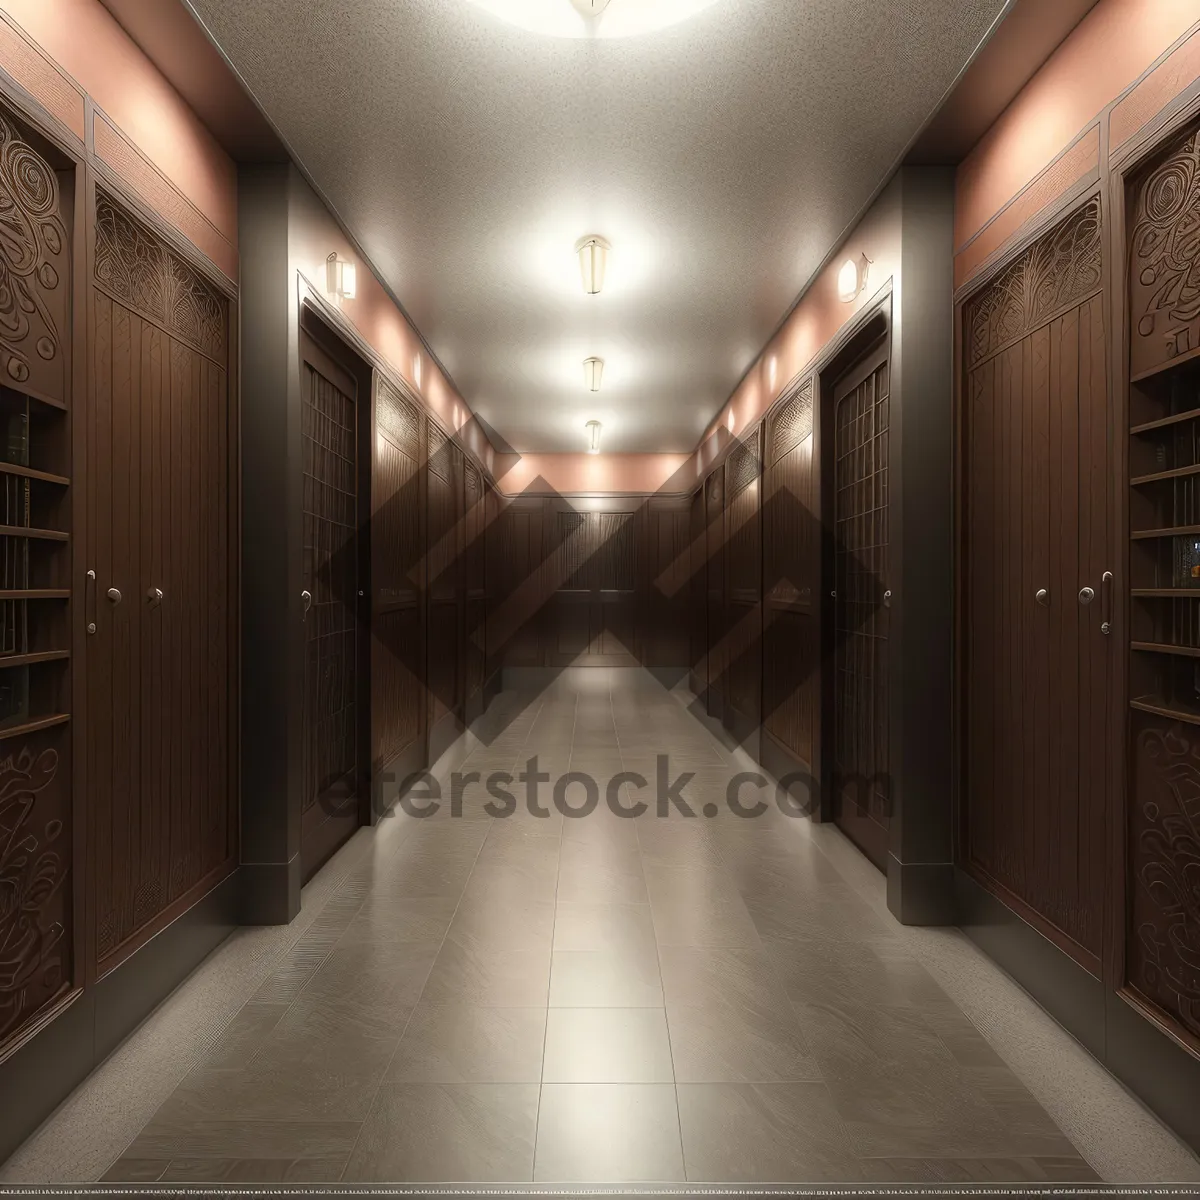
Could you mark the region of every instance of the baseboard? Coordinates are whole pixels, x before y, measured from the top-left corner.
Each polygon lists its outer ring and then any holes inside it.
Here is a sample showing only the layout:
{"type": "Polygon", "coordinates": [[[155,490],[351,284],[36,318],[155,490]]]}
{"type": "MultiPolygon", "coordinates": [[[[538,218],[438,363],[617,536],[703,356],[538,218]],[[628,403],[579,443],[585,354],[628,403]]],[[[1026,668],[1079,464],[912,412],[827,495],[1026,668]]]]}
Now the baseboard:
{"type": "Polygon", "coordinates": [[[429,728],[427,762],[432,766],[438,763],[445,752],[451,747],[464,731],[460,712],[448,712],[429,728]]]}
{"type": "Polygon", "coordinates": [[[70,1094],[88,1075],[97,1061],[94,1055],[95,1012],[93,992],[80,992],[50,1023],[0,1065],[0,1162],[6,1160],[70,1094]]]}
{"type": "Polygon", "coordinates": [[[1114,991],[1106,993],[1107,1040],[1107,1066],[1122,1082],[1200,1155],[1200,1061],[1114,991]]]}
{"type": "Polygon", "coordinates": [[[901,924],[917,926],[948,926],[958,923],[958,907],[955,890],[954,867],[952,863],[905,863],[889,852],[887,862],[887,900],[889,909],[901,924]]]}
{"type": "Polygon", "coordinates": [[[95,984],[95,1053],[97,1063],[105,1057],[230,934],[238,924],[241,883],[236,870],[118,967],[95,984]]]}
{"type": "Polygon", "coordinates": [[[187,976],[233,932],[237,922],[241,888],[240,871],[235,871],[95,985],[76,994],[45,1027],[0,1064],[0,1161],[6,1160],[71,1093],[187,976]]]}
{"type": "Polygon", "coordinates": [[[301,881],[301,856],[297,853],[286,863],[245,863],[239,869],[239,924],[252,926],[287,925],[300,912],[301,881]]]}
{"type": "Polygon", "coordinates": [[[967,935],[1098,1059],[1105,1060],[1105,993],[1104,984],[959,868],[954,868],[954,882],[959,924],[967,935]]]}

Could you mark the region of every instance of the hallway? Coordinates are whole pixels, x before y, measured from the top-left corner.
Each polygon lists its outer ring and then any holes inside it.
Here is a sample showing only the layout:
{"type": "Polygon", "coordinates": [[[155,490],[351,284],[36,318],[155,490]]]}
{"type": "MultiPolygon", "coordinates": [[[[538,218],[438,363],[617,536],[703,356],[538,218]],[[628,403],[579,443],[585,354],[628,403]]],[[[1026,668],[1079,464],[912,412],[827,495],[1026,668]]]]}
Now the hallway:
{"type": "Polygon", "coordinates": [[[605,783],[622,770],[654,778],[656,755],[668,755],[672,774],[693,773],[682,794],[694,811],[716,804],[716,816],[655,815],[623,820],[600,808],[585,818],[563,818],[540,790],[551,815],[492,818],[481,811],[482,785],[467,789],[461,817],[450,817],[447,760],[439,772],[444,807],[422,820],[398,813],[359,833],[306,888],[302,916],[291,929],[242,930],[211,957],[6,1165],[3,1180],[224,1181],[1081,1181],[1101,1178],[1200,1179],[1200,1163],[954,930],[904,929],[886,912],[882,878],[834,828],[769,812],[752,820],[729,813],[724,794],[733,772],[754,768],[717,741],[685,708],[689,693],[666,691],[648,672],[567,670],[543,690],[502,691],[457,770],[517,773],[531,756],[553,780],[570,770],[605,783]],[[1077,1130],[1075,1144],[1033,1096],[1036,1090],[1077,1130]],[[940,977],[993,1035],[988,1040],[939,981],[940,977]]]}

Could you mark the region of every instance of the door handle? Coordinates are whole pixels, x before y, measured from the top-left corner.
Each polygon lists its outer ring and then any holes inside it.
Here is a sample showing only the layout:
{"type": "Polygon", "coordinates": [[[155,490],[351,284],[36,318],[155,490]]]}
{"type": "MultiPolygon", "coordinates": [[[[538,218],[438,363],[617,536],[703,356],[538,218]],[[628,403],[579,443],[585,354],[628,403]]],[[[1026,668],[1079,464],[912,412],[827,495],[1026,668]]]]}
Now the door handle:
{"type": "Polygon", "coordinates": [[[1114,577],[1112,571],[1104,571],[1102,578],[1102,614],[1101,633],[1106,636],[1111,633],[1112,621],[1112,598],[1114,577]]]}
{"type": "Polygon", "coordinates": [[[106,596],[114,606],[120,603],[122,599],[122,595],[118,588],[112,587],[107,590],[106,596]]]}
{"type": "Polygon", "coordinates": [[[1038,604],[1045,607],[1049,605],[1050,599],[1050,595],[1048,589],[1042,588],[1035,593],[1035,599],[1038,604]]]}
{"type": "Polygon", "coordinates": [[[162,601],[165,595],[160,588],[152,587],[148,591],[147,598],[152,607],[157,607],[162,601]]]}
{"type": "Polygon", "coordinates": [[[94,619],[88,619],[88,614],[94,614],[94,596],[96,581],[96,573],[94,569],[90,569],[86,572],[85,591],[85,617],[87,634],[94,635],[97,631],[97,625],[94,619]]]}
{"type": "Polygon", "coordinates": [[[301,594],[302,606],[302,620],[306,620],[307,615],[311,606],[312,600],[312,594],[307,590],[303,590],[301,594]]]}
{"type": "Polygon", "coordinates": [[[1090,604],[1095,599],[1095,591],[1090,587],[1085,585],[1080,591],[1078,595],[1079,603],[1085,606],[1090,604]]]}

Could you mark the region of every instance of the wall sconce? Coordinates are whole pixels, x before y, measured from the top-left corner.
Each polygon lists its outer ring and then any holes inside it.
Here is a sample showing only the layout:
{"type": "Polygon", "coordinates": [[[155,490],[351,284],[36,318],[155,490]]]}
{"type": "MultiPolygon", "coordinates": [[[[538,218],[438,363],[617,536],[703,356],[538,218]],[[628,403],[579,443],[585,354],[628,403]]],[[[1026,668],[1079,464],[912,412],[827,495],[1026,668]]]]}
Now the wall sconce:
{"type": "Polygon", "coordinates": [[[864,253],[859,258],[846,260],[839,271],[837,281],[839,299],[843,302],[851,302],[866,288],[870,261],[864,253]]]}
{"type": "Polygon", "coordinates": [[[585,381],[589,391],[596,392],[600,391],[604,365],[604,361],[597,357],[590,357],[583,362],[585,381]]]}
{"type": "Polygon", "coordinates": [[[728,413],[726,423],[728,429],[731,433],[735,427],[735,414],[731,407],[728,413]]]}
{"type": "Polygon", "coordinates": [[[768,377],[769,387],[774,388],[776,382],[777,370],[777,360],[774,355],[769,359],[768,366],[768,377]]]}
{"type": "Polygon", "coordinates": [[[331,253],[327,258],[327,287],[330,292],[343,299],[354,299],[356,292],[356,267],[354,263],[338,259],[336,253],[331,253]]]}
{"type": "Polygon", "coordinates": [[[575,248],[579,258],[582,282],[585,293],[591,295],[599,293],[603,287],[607,265],[608,255],[611,248],[609,241],[596,235],[588,235],[578,241],[575,248]]]}
{"type": "Polygon", "coordinates": [[[419,390],[421,385],[422,371],[422,359],[420,354],[416,354],[413,360],[413,379],[419,390]]]}
{"type": "Polygon", "coordinates": [[[587,453],[591,455],[598,455],[600,452],[600,442],[602,427],[601,423],[597,420],[592,420],[587,423],[586,427],[588,434],[588,446],[587,453]]]}

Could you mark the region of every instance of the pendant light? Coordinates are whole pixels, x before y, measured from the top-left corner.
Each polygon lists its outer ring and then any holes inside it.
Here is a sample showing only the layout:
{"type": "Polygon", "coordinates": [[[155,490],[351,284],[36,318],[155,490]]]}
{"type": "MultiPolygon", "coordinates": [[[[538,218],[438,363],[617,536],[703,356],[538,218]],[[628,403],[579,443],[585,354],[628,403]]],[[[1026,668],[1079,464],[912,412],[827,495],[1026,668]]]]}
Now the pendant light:
{"type": "Polygon", "coordinates": [[[605,277],[608,255],[611,247],[607,240],[596,235],[588,235],[578,241],[575,248],[579,258],[582,282],[585,293],[591,295],[598,294],[602,289],[605,277]]]}
{"type": "Polygon", "coordinates": [[[588,434],[588,446],[587,453],[591,455],[598,455],[600,452],[600,441],[602,429],[601,421],[596,420],[592,420],[587,423],[586,427],[588,434]]]}
{"type": "Polygon", "coordinates": [[[585,382],[590,392],[599,392],[603,375],[604,361],[597,357],[589,357],[583,362],[585,382]]]}

